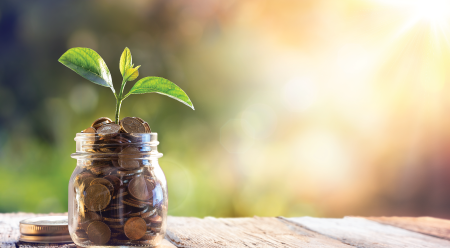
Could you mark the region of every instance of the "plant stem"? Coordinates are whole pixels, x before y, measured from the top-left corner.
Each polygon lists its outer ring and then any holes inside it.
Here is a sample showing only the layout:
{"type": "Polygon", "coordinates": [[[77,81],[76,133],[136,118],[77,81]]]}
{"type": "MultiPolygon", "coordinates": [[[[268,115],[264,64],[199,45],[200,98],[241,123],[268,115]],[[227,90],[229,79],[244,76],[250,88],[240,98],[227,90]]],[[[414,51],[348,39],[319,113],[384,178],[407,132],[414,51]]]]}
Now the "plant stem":
{"type": "Polygon", "coordinates": [[[115,119],[115,123],[118,124],[119,122],[119,118],[121,105],[122,99],[117,98],[116,101],[116,106],[115,119]]]}
{"type": "Polygon", "coordinates": [[[124,78],[122,82],[122,83],[118,96],[116,98],[116,106],[115,119],[115,123],[117,124],[119,123],[119,119],[121,104],[124,99],[123,96],[123,91],[126,84],[126,79],[124,78]]]}

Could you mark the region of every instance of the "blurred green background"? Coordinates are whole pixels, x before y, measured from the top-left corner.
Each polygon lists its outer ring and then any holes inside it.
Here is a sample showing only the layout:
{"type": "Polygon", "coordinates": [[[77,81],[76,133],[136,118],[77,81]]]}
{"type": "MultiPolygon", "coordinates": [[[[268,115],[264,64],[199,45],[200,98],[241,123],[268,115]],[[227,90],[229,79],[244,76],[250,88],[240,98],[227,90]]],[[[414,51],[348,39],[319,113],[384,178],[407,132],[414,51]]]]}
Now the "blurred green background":
{"type": "Polygon", "coordinates": [[[86,128],[98,117],[114,117],[115,99],[109,89],[92,84],[58,62],[58,58],[69,48],[82,46],[96,50],[106,62],[111,72],[116,89],[120,83],[119,58],[125,46],[131,49],[134,65],[141,65],[140,76],[161,76],[173,81],[188,94],[196,109],[192,110],[176,101],[157,94],[131,96],[123,102],[121,116],[139,116],[147,121],[160,138],[159,150],[165,155],[159,160],[169,183],[169,214],[181,216],[315,216],[338,217],[346,215],[427,215],[450,218],[450,195],[446,192],[450,185],[450,157],[446,149],[450,141],[448,83],[449,49],[445,37],[449,29],[422,8],[404,1],[362,0],[328,1],[324,0],[236,1],[201,0],[57,1],[12,1],[0,0],[0,212],[67,212],[67,183],[77,162],[69,156],[75,151],[74,135],[86,128]]]}

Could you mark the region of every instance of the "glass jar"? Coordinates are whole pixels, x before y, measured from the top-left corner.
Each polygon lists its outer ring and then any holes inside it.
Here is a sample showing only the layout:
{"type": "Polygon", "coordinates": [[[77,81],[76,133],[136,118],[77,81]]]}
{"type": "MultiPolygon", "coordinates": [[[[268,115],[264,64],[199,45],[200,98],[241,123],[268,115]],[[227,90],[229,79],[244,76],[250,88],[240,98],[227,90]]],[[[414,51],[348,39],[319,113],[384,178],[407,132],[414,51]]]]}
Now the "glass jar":
{"type": "Polygon", "coordinates": [[[79,246],[88,247],[98,246],[105,247],[125,246],[130,247],[150,247],[157,246],[165,236],[168,201],[167,186],[165,176],[158,163],[158,159],[163,155],[157,151],[157,133],[119,133],[109,134],[87,133],[77,133],[75,138],[76,144],[76,151],[71,157],[77,159],[77,165],[69,181],[69,204],[68,210],[69,232],[74,243],[79,246]]]}

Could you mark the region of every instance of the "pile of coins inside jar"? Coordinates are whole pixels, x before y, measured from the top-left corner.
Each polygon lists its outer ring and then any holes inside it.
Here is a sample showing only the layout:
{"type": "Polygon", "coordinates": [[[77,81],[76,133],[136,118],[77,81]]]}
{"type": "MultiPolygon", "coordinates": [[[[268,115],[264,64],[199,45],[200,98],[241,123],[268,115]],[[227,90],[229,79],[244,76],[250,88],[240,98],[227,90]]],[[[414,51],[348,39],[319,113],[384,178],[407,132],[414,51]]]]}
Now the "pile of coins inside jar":
{"type": "Polygon", "coordinates": [[[95,121],[92,126],[82,131],[84,133],[96,133],[94,141],[86,142],[85,151],[95,155],[94,159],[79,160],[80,170],[73,179],[73,189],[76,199],[74,208],[77,214],[75,237],[77,243],[87,246],[118,245],[146,246],[158,241],[164,234],[162,230],[163,219],[167,209],[167,199],[161,183],[157,178],[151,164],[151,160],[140,158],[143,152],[149,151],[148,147],[140,146],[140,142],[133,133],[151,133],[149,125],[141,119],[136,117],[125,117],[117,124],[113,123],[110,118],[104,117],[95,121]]]}

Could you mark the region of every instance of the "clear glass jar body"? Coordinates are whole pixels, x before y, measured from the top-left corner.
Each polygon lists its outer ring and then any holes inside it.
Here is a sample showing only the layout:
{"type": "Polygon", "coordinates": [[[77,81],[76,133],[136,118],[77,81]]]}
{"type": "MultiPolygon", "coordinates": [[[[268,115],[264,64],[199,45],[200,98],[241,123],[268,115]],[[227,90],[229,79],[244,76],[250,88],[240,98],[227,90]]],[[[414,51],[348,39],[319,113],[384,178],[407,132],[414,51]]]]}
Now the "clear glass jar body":
{"type": "Polygon", "coordinates": [[[129,134],[125,133],[107,134],[85,133],[78,133],[75,138],[76,144],[76,153],[71,154],[73,158],[77,159],[77,165],[69,181],[68,215],[70,236],[76,245],[86,247],[116,247],[120,246],[133,247],[151,247],[156,246],[163,240],[166,230],[166,223],[168,202],[167,185],[165,176],[158,163],[158,159],[163,155],[157,151],[158,142],[156,133],[129,134]]]}

